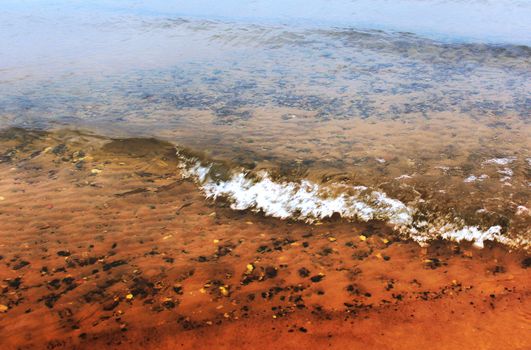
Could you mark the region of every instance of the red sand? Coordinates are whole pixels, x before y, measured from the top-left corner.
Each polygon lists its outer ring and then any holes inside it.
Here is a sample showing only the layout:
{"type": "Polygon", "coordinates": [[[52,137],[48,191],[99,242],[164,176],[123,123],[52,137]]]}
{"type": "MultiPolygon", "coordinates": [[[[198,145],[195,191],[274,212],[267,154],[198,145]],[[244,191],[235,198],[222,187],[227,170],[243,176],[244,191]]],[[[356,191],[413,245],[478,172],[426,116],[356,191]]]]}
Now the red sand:
{"type": "Polygon", "coordinates": [[[436,242],[426,249],[414,243],[395,240],[391,231],[378,222],[361,225],[334,220],[315,226],[267,218],[255,213],[231,211],[224,203],[206,201],[193,183],[181,180],[172,146],[152,139],[116,141],[73,132],[42,133],[8,130],[0,136],[0,307],[0,349],[173,349],[177,348],[204,349],[358,349],[531,349],[530,271],[525,266],[526,252],[509,252],[496,244],[479,251],[466,244],[436,242]]]}

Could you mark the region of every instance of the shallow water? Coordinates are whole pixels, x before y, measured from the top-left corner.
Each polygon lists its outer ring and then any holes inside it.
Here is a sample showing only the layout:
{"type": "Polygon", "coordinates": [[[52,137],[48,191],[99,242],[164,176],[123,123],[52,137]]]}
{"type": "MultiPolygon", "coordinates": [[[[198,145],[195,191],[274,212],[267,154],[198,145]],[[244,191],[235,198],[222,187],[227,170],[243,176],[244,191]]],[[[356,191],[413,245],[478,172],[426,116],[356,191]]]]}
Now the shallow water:
{"type": "Polygon", "coordinates": [[[443,2],[405,1],[386,3],[361,1],[313,2],[314,6],[269,5],[259,1],[241,8],[231,1],[220,7],[206,1],[168,5],[161,2],[138,2],[133,6],[118,2],[7,2],[0,18],[0,127],[50,128],[83,128],[113,137],[150,136],[171,141],[187,154],[186,164],[195,164],[189,155],[200,155],[200,165],[216,164],[209,180],[198,181],[208,195],[229,197],[236,209],[256,208],[276,217],[318,220],[335,213],[352,220],[382,220],[420,241],[445,234],[452,239],[496,239],[514,246],[529,246],[530,127],[531,45],[529,22],[531,6],[528,2],[443,2]],[[410,216],[405,224],[395,221],[393,208],[381,208],[371,192],[399,202],[410,216]],[[347,215],[359,201],[380,213],[371,216],[347,215]],[[303,186],[301,205],[290,208],[302,181],[318,187],[315,193],[303,186]],[[331,200],[354,195],[353,201],[324,209],[324,200],[331,200]],[[250,184],[242,186],[230,180],[244,175],[250,184]],[[288,197],[260,196],[257,183],[263,191],[288,197]],[[309,216],[300,214],[310,205],[316,207],[309,216]],[[263,187],[264,171],[273,185],[263,187]],[[352,192],[365,185],[363,196],[352,192]]]}

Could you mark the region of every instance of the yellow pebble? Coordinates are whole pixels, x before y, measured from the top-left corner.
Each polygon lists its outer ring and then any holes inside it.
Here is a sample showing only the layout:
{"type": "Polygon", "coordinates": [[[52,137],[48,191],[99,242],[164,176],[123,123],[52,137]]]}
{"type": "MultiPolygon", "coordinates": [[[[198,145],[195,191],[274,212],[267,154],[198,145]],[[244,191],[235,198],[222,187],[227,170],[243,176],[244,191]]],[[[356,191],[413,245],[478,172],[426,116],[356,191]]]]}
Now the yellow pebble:
{"type": "Polygon", "coordinates": [[[132,300],[134,296],[132,296],[134,295],[130,293],[126,295],[126,299],[128,300],[132,300]]]}
{"type": "Polygon", "coordinates": [[[229,291],[227,287],[228,286],[220,286],[219,289],[222,295],[227,297],[228,295],[229,297],[229,291]]]}
{"type": "Polygon", "coordinates": [[[361,241],[366,241],[367,239],[367,237],[363,235],[360,235],[359,238],[361,241]]]}

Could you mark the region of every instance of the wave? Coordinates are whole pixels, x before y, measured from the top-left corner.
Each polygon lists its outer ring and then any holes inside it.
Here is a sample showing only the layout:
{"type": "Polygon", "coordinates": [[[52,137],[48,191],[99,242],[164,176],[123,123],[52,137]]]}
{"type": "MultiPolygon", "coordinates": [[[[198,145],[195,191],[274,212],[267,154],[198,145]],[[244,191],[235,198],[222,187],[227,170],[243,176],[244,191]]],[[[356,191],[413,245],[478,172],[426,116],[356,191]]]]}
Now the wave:
{"type": "Polygon", "coordinates": [[[376,220],[388,223],[405,239],[411,239],[423,246],[428,245],[432,240],[442,239],[459,242],[468,241],[478,248],[483,248],[485,241],[499,242],[509,247],[528,250],[530,244],[528,240],[521,237],[511,238],[503,234],[501,226],[497,225],[484,228],[466,225],[462,219],[456,217],[450,222],[437,218],[428,220],[413,206],[396,199],[388,197],[386,193],[362,186],[353,186],[341,183],[321,185],[305,179],[298,181],[275,181],[268,172],[263,171],[256,174],[243,170],[229,172],[216,170],[212,163],[205,164],[195,157],[190,157],[178,150],[177,155],[180,161],[179,167],[183,177],[194,180],[207,198],[213,199],[224,198],[230,202],[230,207],[235,210],[250,210],[281,219],[292,219],[312,224],[335,215],[347,220],[366,222],[376,220]]]}

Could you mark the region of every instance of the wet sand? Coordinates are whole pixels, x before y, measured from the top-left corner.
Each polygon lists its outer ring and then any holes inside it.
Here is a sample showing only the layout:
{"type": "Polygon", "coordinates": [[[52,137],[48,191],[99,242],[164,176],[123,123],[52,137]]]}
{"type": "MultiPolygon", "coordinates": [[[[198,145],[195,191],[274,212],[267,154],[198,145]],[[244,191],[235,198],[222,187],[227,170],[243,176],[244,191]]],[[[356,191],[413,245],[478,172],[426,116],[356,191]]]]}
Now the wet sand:
{"type": "Polygon", "coordinates": [[[65,131],[50,133],[8,129],[0,134],[0,348],[5,349],[156,349],[236,349],[311,349],[334,348],[407,349],[428,347],[432,349],[528,349],[531,343],[530,255],[489,242],[481,251],[466,243],[435,242],[424,248],[414,242],[398,240],[392,230],[381,223],[352,224],[336,218],[314,225],[276,219],[245,211],[232,211],[226,203],[208,201],[191,181],[183,180],[178,170],[174,145],[152,139],[113,140],[88,133],[65,131]]]}

